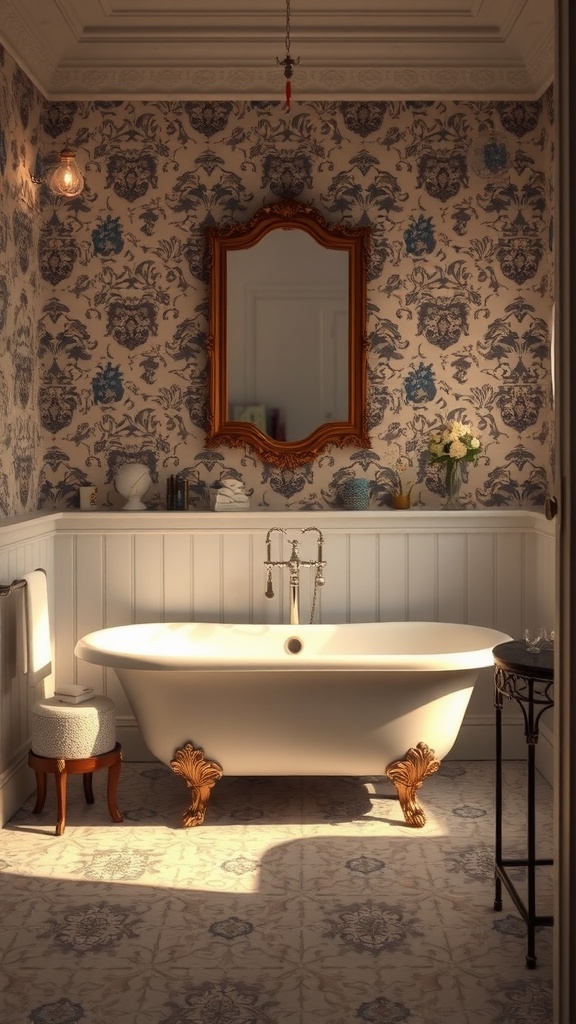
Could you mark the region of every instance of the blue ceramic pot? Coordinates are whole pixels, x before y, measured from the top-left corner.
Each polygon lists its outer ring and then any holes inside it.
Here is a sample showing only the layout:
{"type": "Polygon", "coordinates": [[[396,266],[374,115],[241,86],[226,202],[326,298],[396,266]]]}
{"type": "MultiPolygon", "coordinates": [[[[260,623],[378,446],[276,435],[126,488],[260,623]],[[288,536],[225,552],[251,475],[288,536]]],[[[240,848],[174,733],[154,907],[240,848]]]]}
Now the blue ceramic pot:
{"type": "Polygon", "coordinates": [[[347,510],[367,510],[369,506],[370,494],[370,486],[369,481],[362,479],[351,479],[344,482],[340,488],[339,495],[342,507],[347,510]]]}

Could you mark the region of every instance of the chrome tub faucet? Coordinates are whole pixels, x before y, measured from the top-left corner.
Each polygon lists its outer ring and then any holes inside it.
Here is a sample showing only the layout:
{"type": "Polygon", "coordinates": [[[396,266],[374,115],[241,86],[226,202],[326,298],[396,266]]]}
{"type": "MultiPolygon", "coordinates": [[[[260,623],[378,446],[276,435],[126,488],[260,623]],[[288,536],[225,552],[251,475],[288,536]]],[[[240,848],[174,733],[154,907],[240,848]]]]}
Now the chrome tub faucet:
{"type": "Polygon", "coordinates": [[[300,624],[300,567],[312,568],[316,569],[310,623],[314,620],[317,592],[317,588],[324,585],[325,581],[323,574],[323,570],[326,564],[323,558],[323,549],[324,539],[320,530],[315,527],[306,527],[301,530],[302,534],[313,531],[317,534],[317,559],[304,560],[300,558],[300,542],[298,538],[294,539],[289,538],[283,528],[275,527],[268,530],[266,537],[266,558],[264,564],[266,568],[267,583],[265,593],[265,597],[274,598],[272,579],[272,568],[289,568],[289,590],[290,624],[300,624]],[[271,554],[271,535],[276,532],[282,534],[291,546],[290,556],[286,559],[273,560],[271,554]]]}

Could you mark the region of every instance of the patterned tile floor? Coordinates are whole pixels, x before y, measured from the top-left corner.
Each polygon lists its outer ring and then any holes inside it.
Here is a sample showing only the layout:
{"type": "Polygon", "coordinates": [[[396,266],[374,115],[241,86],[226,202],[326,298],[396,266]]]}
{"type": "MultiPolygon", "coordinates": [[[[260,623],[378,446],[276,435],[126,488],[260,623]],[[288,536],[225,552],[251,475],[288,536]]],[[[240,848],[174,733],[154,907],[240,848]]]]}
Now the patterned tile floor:
{"type": "MultiPolygon", "coordinates": [[[[11,1024],[381,1024],[549,1024],[552,1019],[552,928],[538,929],[538,968],[525,968],[525,927],[507,894],[501,914],[493,911],[493,764],[489,762],[448,762],[422,786],[421,799],[429,820],[421,831],[407,828],[388,782],[377,779],[222,779],[213,791],[204,826],[192,830],[179,827],[188,794],[183,782],[160,764],[124,764],[118,794],[125,822],[114,825],[107,816],[104,772],[94,774],[95,805],[84,805],[80,778],[70,778],[67,824],[63,837],[54,837],[55,799],[52,789],[41,817],[31,815],[32,798],[0,833],[0,1019],[11,1024]]],[[[521,762],[506,762],[506,854],[524,856],[524,768],[521,762]]],[[[552,824],[550,787],[538,779],[540,855],[550,856],[552,824]]],[[[551,870],[539,869],[540,913],[551,912],[551,870]]],[[[516,869],[517,884],[522,887],[522,870],[516,869]]]]}

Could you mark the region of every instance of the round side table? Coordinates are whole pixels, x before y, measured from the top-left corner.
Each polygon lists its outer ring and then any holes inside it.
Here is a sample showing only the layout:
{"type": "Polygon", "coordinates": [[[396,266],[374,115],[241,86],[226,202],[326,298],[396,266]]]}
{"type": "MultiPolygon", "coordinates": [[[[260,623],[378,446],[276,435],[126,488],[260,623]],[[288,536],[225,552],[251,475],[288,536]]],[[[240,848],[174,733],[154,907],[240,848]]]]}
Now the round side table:
{"type": "Polygon", "coordinates": [[[539,926],[553,924],[553,916],[536,914],[536,867],[553,865],[553,859],[536,857],[535,766],[535,751],[539,735],[539,725],[542,715],[553,706],[553,653],[551,649],[533,653],[528,651],[525,642],[511,641],[498,645],[493,649],[495,688],[496,736],[495,831],[495,889],[494,910],[502,910],[502,885],[507,890],[527,926],[527,943],[526,964],[527,968],[535,968],[537,963],[535,952],[535,929],[539,926]],[[514,700],[523,714],[527,749],[526,769],[527,773],[527,830],[526,835],[527,853],[525,858],[503,858],[502,714],[504,697],[514,700]],[[526,867],[527,899],[522,899],[507,871],[509,867],[526,867]]]}

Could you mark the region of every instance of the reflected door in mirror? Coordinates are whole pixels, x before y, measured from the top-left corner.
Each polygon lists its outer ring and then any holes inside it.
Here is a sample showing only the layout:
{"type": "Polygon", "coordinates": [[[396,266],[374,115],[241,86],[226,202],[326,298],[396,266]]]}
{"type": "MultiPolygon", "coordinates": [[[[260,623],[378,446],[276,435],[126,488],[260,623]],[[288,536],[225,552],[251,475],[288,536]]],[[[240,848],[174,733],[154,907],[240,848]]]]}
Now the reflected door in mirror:
{"type": "Polygon", "coordinates": [[[336,250],[328,250],[302,229],[271,232],[251,249],[227,253],[228,419],[235,420],[241,418],[260,426],[271,437],[279,440],[296,441],[309,435],[323,423],[348,420],[348,253],[336,250]]]}

